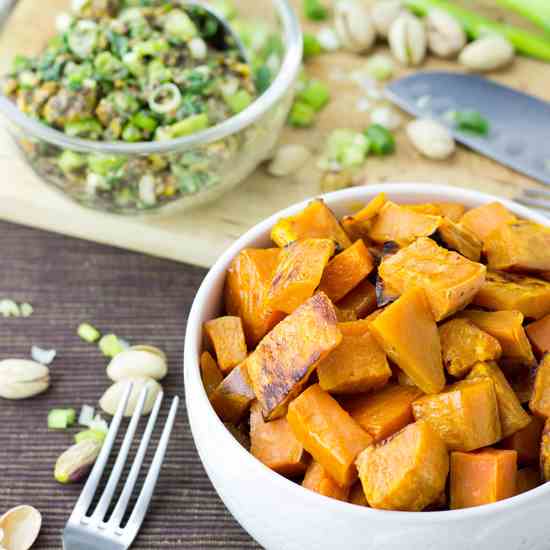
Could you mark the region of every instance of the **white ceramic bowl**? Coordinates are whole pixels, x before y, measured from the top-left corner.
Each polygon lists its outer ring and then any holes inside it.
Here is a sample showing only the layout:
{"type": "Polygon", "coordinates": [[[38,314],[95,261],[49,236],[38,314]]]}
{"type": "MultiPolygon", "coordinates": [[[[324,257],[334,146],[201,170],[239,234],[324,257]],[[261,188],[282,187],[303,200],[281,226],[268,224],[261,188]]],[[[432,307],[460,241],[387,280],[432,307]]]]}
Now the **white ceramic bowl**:
{"type": "MultiPolygon", "coordinates": [[[[208,475],[227,508],[256,541],[269,550],[496,550],[548,550],[550,546],[550,484],[544,485],[526,493],[497,503],[464,510],[420,513],[381,511],[340,502],[311,492],[271,471],[244,449],[225,428],[210,405],[201,381],[199,363],[203,322],[221,314],[222,295],[226,269],[239,251],[246,247],[262,247],[268,245],[270,229],[279,218],[296,213],[306,205],[307,201],[284,210],[265,220],[244,234],[216,263],[205,278],[197,294],[188,319],[184,358],[185,393],[190,424],[198,451],[208,475]]],[[[323,195],[324,201],[340,216],[357,208],[357,202],[365,202],[383,190],[392,200],[401,203],[456,201],[471,207],[498,200],[518,216],[547,224],[547,219],[517,204],[478,192],[445,186],[408,183],[358,187],[323,195]]]]}

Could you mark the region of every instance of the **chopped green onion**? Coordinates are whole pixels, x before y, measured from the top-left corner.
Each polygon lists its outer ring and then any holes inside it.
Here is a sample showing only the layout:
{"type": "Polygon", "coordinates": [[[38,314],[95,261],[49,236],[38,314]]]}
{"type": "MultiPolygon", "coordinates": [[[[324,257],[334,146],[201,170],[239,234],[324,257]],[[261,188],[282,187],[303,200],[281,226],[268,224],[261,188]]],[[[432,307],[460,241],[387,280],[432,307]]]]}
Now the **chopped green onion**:
{"type": "Polygon", "coordinates": [[[456,111],[454,114],[454,119],[455,127],[460,130],[486,136],[489,132],[489,122],[478,112],[474,110],[465,110],[463,111],[456,111]]]}
{"type": "Polygon", "coordinates": [[[322,53],[322,48],[320,43],[316,36],[308,33],[304,33],[303,38],[303,55],[304,59],[310,58],[318,55],[322,53]]]}
{"type": "Polygon", "coordinates": [[[128,74],[128,69],[121,61],[108,51],[104,51],[97,55],[94,61],[94,67],[100,77],[107,80],[117,80],[122,79],[128,74]]]}
{"type": "Polygon", "coordinates": [[[83,137],[91,139],[99,139],[102,133],[103,129],[99,121],[94,118],[90,118],[68,123],[64,126],[64,132],[71,137],[83,137]]]}
{"type": "Polygon", "coordinates": [[[298,94],[297,97],[298,101],[305,103],[312,107],[316,112],[320,111],[328,102],[330,98],[330,93],[328,87],[322,82],[318,80],[310,80],[298,94]]]}
{"type": "Polygon", "coordinates": [[[172,83],[166,83],[157,87],[152,93],[148,101],[150,109],[153,111],[160,114],[165,114],[177,110],[181,103],[182,99],[181,93],[178,87],[172,83]]]}
{"type": "Polygon", "coordinates": [[[289,117],[289,125],[297,127],[308,127],[312,126],[315,120],[316,113],[314,109],[308,104],[301,101],[296,101],[293,105],[290,112],[289,117]]]}
{"type": "Polygon", "coordinates": [[[122,137],[123,141],[130,142],[139,142],[142,138],[142,134],[139,128],[133,124],[129,123],[124,128],[122,133],[122,137]]]}
{"type": "Polygon", "coordinates": [[[161,83],[169,81],[172,79],[172,71],[167,67],[164,64],[160,59],[153,59],[149,64],[147,68],[148,78],[151,83],[161,83]]]}
{"type": "Polygon", "coordinates": [[[122,61],[125,65],[134,76],[139,77],[143,77],[146,73],[147,67],[142,58],[136,51],[130,51],[123,55],[122,61]]]}
{"type": "Polygon", "coordinates": [[[98,40],[98,26],[94,21],[88,20],[80,20],[68,33],[67,42],[70,49],[75,55],[83,59],[88,58],[94,50],[98,40]]]}
{"type": "Polygon", "coordinates": [[[209,122],[207,113],[199,113],[201,114],[192,115],[180,121],[169,126],[165,126],[157,128],[155,136],[155,139],[162,140],[172,139],[192,134],[208,127],[209,122]]]}
{"type": "Polygon", "coordinates": [[[106,433],[100,430],[88,429],[75,434],[75,443],[79,443],[86,440],[93,440],[98,442],[102,444],[106,437],[106,433]]]}
{"type": "Polygon", "coordinates": [[[125,348],[121,343],[116,335],[112,334],[108,334],[101,337],[99,341],[98,345],[103,354],[108,357],[115,357],[118,353],[122,352],[125,348]]]}
{"type": "Polygon", "coordinates": [[[75,152],[71,150],[65,149],[58,159],[58,165],[64,173],[69,173],[77,170],[81,168],[86,164],[86,160],[84,156],[75,152]]]}
{"type": "Polygon", "coordinates": [[[233,114],[237,114],[242,111],[249,106],[252,101],[252,96],[245,90],[240,90],[235,93],[231,95],[223,97],[225,101],[230,108],[233,114]]]}
{"type": "Polygon", "coordinates": [[[65,429],[73,425],[76,421],[76,411],[73,409],[52,409],[48,415],[48,429],[65,429]]]}
{"type": "Polygon", "coordinates": [[[169,49],[169,45],[167,41],[161,38],[157,39],[153,39],[146,41],[140,42],[135,46],[134,51],[138,56],[154,56],[165,52],[169,49]]]}
{"type": "Polygon", "coordinates": [[[197,28],[189,16],[184,11],[177,9],[172,9],[165,18],[164,28],[166,32],[172,39],[183,42],[188,41],[194,37],[197,36],[198,32],[197,28]]]}
{"type": "Polygon", "coordinates": [[[383,126],[378,124],[373,124],[368,127],[364,133],[370,142],[370,151],[376,155],[387,155],[393,153],[395,150],[395,138],[389,130],[383,126]]]}
{"type": "Polygon", "coordinates": [[[264,65],[256,70],[254,77],[255,86],[259,94],[261,94],[266,91],[269,87],[271,83],[272,78],[271,71],[267,66],[264,65]]]}
{"type": "Polygon", "coordinates": [[[158,123],[156,119],[148,114],[144,111],[139,111],[138,113],[134,114],[131,120],[132,123],[139,128],[148,132],[154,132],[158,125],[158,123]]]}
{"type": "Polygon", "coordinates": [[[83,340],[87,342],[92,343],[96,342],[101,336],[100,332],[92,325],[88,323],[83,323],[79,325],[77,332],[78,336],[83,340]]]}
{"type": "Polygon", "coordinates": [[[329,162],[332,161],[344,168],[350,168],[362,165],[369,151],[370,145],[370,140],[364,135],[356,131],[345,129],[337,129],[330,134],[327,140],[325,148],[325,157],[329,162]]]}
{"type": "Polygon", "coordinates": [[[20,305],[20,312],[22,317],[26,318],[31,316],[34,311],[34,309],[32,305],[26,302],[25,302],[20,305]]]}
{"type": "Polygon", "coordinates": [[[366,67],[366,71],[369,75],[377,80],[381,81],[386,80],[392,77],[394,70],[394,64],[392,59],[388,56],[379,54],[371,57],[367,62],[366,67]]]}
{"type": "Polygon", "coordinates": [[[504,7],[514,10],[523,16],[529,19],[542,28],[545,32],[550,33],[550,3],[546,0],[498,0],[496,1],[504,7]]]}
{"type": "Polygon", "coordinates": [[[90,171],[97,174],[104,176],[110,175],[120,169],[126,162],[126,158],[122,156],[98,154],[90,154],[87,161],[90,171]]]}
{"type": "Polygon", "coordinates": [[[326,7],[318,0],[303,0],[303,7],[305,16],[309,19],[315,21],[322,21],[328,19],[328,11],[326,7]]]}
{"type": "Polygon", "coordinates": [[[14,58],[12,64],[12,72],[19,73],[25,70],[31,69],[32,65],[31,59],[26,56],[17,54],[14,58]]]}

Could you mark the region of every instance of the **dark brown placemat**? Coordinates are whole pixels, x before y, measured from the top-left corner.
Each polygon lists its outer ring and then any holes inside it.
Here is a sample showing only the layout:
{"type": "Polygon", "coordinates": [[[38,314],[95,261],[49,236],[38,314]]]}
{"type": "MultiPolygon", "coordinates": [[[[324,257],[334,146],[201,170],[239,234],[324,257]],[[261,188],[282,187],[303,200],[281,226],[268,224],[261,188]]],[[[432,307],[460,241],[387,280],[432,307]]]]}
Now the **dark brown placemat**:
{"type": "MultiPolygon", "coordinates": [[[[183,341],[187,314],[205,271],[197,268],[0,222],[0,297],[30,302],[36,310],[30,318],[0,318],[0,359],[11,357],[29,358],[31,345],[57,349],[58,355],[51,366],[52,383],[49,391],[41,396],[20,402],[0,400],[0,512],[20,504],[34,505],[42,512],[44,521],[42,532],[35,549],[61,549],[60,533],[78,496],[81,486],[60,486],[53,479],[53,466],[57,457],[72,441],[72,432],[47,432],[47,411],[54,407],[72,407],[79,409],[84,403],[94,405],[109,384],[105,371],[106,361],[95,347],[80,340],[75,332],[79,322],[88,321],[104,331],[111,331],[133,343],[150,343],[163,348],[169,357],[170,371],[163,383],[167,396],[183,395],[182,368],[183,341]]],[[[176,427],[153,502],[142,530],[133,547],[137,549],[178,548],[258,548],[229,514],[216,494],[203,469],[195,449],[182,400],[176,427]]],[[[163,421],[169,403],[165,399],[162,417],[163,421]]]]}

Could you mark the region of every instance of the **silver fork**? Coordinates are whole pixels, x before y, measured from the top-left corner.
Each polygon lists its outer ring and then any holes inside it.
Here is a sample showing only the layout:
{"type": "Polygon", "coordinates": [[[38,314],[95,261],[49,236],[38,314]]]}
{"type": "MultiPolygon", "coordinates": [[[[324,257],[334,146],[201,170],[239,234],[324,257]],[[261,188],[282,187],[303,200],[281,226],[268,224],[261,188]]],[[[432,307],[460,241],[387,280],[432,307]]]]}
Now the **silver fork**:
{"type": "Polygon", "coordinates": [[[105,469],[125,411],[132,388],[130,383],[113,419],[101,451],[63,532],[63,550],[127,550],[135,539],[148,509],[160,472],[174,423],[179,402],[179,397],[174,398],[160,441],[138,499],[126,525],[121,528],[121,523],[125,514],[141,468],[158,415],[163,397],[162,392],[158,395],[139,446],[137,453],[118,501],[110,517],[104,521],[125,465],[142,412],[147,394],[147,388],[143,389],[139,397],[137,406],[130,422],[119,453],[103,493],[91,515],[86,515],[105,469]]]}
{"type": "Polygon", "coordinates": [[[550,216],[550,190],[534,188],[528,188],[523,190],[521,194],[514,198],[515,201],[532,209],[546,216],[550,216]]]}

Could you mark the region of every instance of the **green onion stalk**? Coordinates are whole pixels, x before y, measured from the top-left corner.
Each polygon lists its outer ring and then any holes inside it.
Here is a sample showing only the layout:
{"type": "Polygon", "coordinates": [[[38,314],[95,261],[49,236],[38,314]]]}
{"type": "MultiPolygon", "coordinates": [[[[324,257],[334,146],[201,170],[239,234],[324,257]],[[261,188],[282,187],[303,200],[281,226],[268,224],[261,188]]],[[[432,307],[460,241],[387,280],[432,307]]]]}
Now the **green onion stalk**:
{"type": "Polygon", "coordinates": [[[524,17],[530,20],[541,28],[550,35],[550,2],[547,0],[497,0],[497,3],[506,8],[515,11],[524,17]]]}

